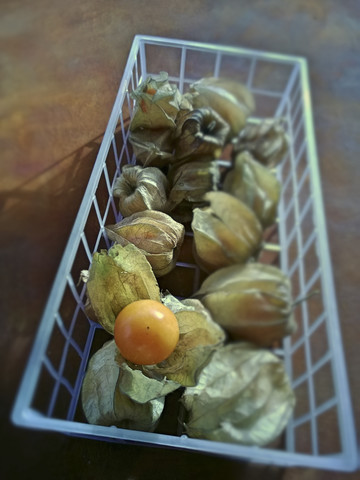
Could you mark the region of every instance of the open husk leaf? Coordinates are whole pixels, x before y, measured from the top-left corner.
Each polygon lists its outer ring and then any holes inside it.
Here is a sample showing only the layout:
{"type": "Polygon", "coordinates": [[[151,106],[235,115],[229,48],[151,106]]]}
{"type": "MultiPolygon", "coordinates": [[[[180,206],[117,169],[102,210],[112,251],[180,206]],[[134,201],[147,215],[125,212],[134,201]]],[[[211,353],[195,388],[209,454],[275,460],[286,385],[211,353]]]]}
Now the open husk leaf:
{"type": "Polygon", "coordinates": [[[191,437],[202,438],[217,441],[238,443],[248,445],[264,446],[276,439],[282,432],[289,420],[295,406],[295,397],[283,365],[279,358],[269,351],[260,349],[249,343],[233,343],[222,347],[215,351],[210,361],[201,372],[197,386],[186,388],[182,397],[182,401],[188,413],[188,417],[185,423],[186,432],[191,437]]]}
{"type": "Polygon", "coordinates": [[[193,219],[191,225],[194,235],[194,252],[198,265],[209,273],[219,268],[236,263],[244,263],[257,254],[261,247],[262,241],[262,227],[254,212],[243,202],[228,193],[219,191],[204,194],[204,200],[210,203],[208,207],[195,208],[193,212],[193,219]]]}
{"type": "Polygon", "coordinates": [[[199,301],[195,299],[189,299],[180,301],[168,293],[162,296],[162,303],[172,310],[178,320],[180,333],[178,344],[172,354],[164,361],[155,365],[142,367],[144,371],[153,375],[161,375],[184,386],[195,385],[200,371],[208,361],[212,352],[225,342],[225,332],[218,324],[213,321],[209,313],[199,301]]]}
{"type": "Polygon", "coordinates": [[[247,122],[245,127],[234,141],[233,151],[234,155],[244,151],[248,151],[253,155],[256,160],[270,168],[273,168],[281,162],[289,150],[289,140],[283,125],[283,119],[279,118],[268,118],[259,123],[253,123],[247,122]]]}
{"type": "Polygon", "coordinates": [[[185,229],[183,225],[177,222],[165,213],[153,210],[147,210],[133,214],[123,219],[115,225],[106,226],[106,231],[110,239],[122,245],[127,245],[131,243],[137,246],[146,257],[153,269],[154,273],[157,277],[164,275],[172,270],[175,266],[179,251],[184,239],[185,229]]]}
{"type": "Polygon", "coordinates": [[[144,254],[133,243],[123,246],[116,244],[107,251],[103,250],[94,254],[86,283],[87,301],[86,309],[90,318],[99,322],[107,332],[113,334],[115,320],[120,311],[131,302],[142,299],[150,299],[160,301],[160,292],[158,284],[151,267],[144,254]]]}
{"type": "Polygon", "coordinates": [[[228,171],[224,179],[223,186],[224,191],[233,195],[248,205],[254,212],[262,224],[264,229],[276,222],[277,210],[281,192],[281,187],[280,183],[272,172],[266,167],[255,160],[249,152],[244,151],[235,158],[233,168],[228,171]]]}
{"type": "Polygon", "coordinates": [[[131,93],[131,97],[136,101],[135,111],[130,124],[130,130],[134,131],[139,128],[154,129],[175,129],[176,126],[175,121],[181,105],[182,99],[181,94],[176,85],[168,83],[168,75],[165,71],[156,76],[150,76],[143,82],[131,93]]]}
{"type": "Polygon", "coordinates": [[[135,401],[143,404],[158,398],[163,397],[176,390],[181,386],[180,384],[160,375],[154,376],[145,375],[143,369],[139,366],[129,365],[129,362],[123,360],[120,365],[119,384],[119,388],[123,394],[125,394],[135,401]]]}
{"type": "Polygon", "coordinates": [[[140,211],[149,210],[158,210],[162,211],[165,207],[167,202],[167,192],[168,182],[166,177],[161,170],[155,167],[143,167],[136,165],[125,165],[122,170],[120,177],[115,182],[113,190],[113,196],[119,198],[119,211],[124,217],[140,211]]]}
{"type": "Polygon", "coordinates": [[[235,265],[220,269],[210,275],[205,279],[200,288],[193,296],[199,299],[210,312],[213,318],[217,322],[236,340],[247,340],[261,346],[271,346],[296,330],[296,325],[293,314],[293,303],[290,280],[280,269],[274,266],[256,262],[243,265],[235,265]]]}
{"type": "Polygon", "coordinates": [[[89,423],[106,426],[114,426],[136,430],[151,431],[155,429],[164,407],[166,390],[164,382],[159,382],[158,388],[152,386],[152,392],[148,392],[147,399],[141,393],[144,383],[148,381],[145,376],[139,372],[130,389],[126,386],[127,393],[124,393],[122,386],[124,366],[128,367],[120,355],[114,340],[108,342],[91,357],[82,385],[81,398],[84,413],[89,423]],[[164,395],[160,395],[163,390],[164,395]],[[138,401],[140,397],[142,401],[138,401]]]}
{"type": "Polygon", "coordinates": [[[236,136],[245,125],[247,118],[251,115],[255,108],[255,103],[253,95],[247,87],[242,84],[231,79],[223,78],[207,77],[209,78],[203,78],[190,86],[190,90],[191,94],[190,98],[194,108],[210,107],[216,111],[227,123],[230,127],[228,138],[236,136]]]}

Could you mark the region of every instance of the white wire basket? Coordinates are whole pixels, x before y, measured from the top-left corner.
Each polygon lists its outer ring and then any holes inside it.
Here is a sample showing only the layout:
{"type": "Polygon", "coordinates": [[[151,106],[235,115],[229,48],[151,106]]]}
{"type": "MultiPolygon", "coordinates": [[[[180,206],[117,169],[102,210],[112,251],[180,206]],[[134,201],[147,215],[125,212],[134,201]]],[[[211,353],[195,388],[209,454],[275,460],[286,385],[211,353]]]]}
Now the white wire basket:
{"type": "MultiPolygon", "coordinates": [[[[12,420],[18,426],[59,432],[106,441],[153,445],[201,452],[255,462],[287,466],[299,466],[351,472],[358,468],[358,455],[353,415],[342,346],[322,198],[315,142],[307,64],[304,58],[247,49],[139,35],[134,38],[120,86],[89,182],[47,303],[12,413],[12,420]],[[183,93],[191,83],[205,76],[230,76],[247,85],[255,97],[257,108],[255,121],[270,117],[284,117],[290,141],[290,151],[277,171],[283,189],[277,226],[269,242],[270,247],[263,257],[263,261],[277,263],[291,279],[295,299],[304,298],[316,289],[320,292],[309,301],[304,301],[296,308],[297,332],[285,340],[282,349],[276,352],[283,357],[297,400],[294,413],[279,444],[265,448],[253,447],[188,438],[182,428],[177,398],[170,402],[165,413],[166,421],[153,433],[87,424],[79,400],[83,378],[89,358],[109,338],[104,330],[85,316],[85,285],[78,282],[81,270],[89,268],[93,253],[111,246],[103,226],[119,221],[120,217],[112,193],[112,187],[124,164],[135,162],[128,139],[128,129],[134,106],[130,93],[149,75],[165,71],[183,93]]],[[[199,286],[199,271],[194,262],[179,258],[174,278],[181,278],[172,294],[184,297],[191,295],[199,286]]]]}

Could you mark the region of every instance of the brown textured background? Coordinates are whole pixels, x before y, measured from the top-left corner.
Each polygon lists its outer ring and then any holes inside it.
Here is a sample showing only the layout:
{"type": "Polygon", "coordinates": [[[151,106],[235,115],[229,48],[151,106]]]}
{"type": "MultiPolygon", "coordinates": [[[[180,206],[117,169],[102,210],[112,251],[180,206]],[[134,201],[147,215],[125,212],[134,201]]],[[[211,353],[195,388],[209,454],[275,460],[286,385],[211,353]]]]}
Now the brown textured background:
{"type": "Polygon", "coordinates": [[[275,467],[253,466],[199,454],[140,447],[122,446],[15,428],[10,424],[9,415],[52,283],[91,171],[101,139],[107,123],[134,35],[140,33],[248,47],[305,56],[309,62],[318,152],[343,339],[355,413],[359,430],[360,394],[359,260],[358,247],[360,239],[359,190],[359,168],[360,68],[359,56],[360,34],[360,4],[355,0],[302,1],[256,0],[252,2],[200,0],[165,1],[113,0],[28,0],[18,1],[2,0],[0,4],[0,262],[1,280],[0,297],[1,321],[0,374],[1,389],[0,474],[5,479],[49,478],[54,479],[174,479],[195,478],[218,479],[260,478],[292,480],[359,479],[359,473],[341,474],[302,468],[283,469],[275,467]]]}

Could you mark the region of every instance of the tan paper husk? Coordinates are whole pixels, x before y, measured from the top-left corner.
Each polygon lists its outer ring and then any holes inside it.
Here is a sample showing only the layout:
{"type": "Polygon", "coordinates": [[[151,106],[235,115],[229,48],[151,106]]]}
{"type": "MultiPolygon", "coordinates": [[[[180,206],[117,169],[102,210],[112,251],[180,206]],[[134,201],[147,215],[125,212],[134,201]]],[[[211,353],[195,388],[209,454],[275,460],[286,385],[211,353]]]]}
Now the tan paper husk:
{"type": "Polygon", "coordinates": [[[254,159],[250,153],[246,151],[236,155],[233,166],[226,174],[223,183],[223,190],[233,195],[251,208],[258,218],[264,229],[275,223],[277,215],[277,209],[281,192],[281,186],[275,175],[267,168],[254,159]]]}
{"type": "Polygon", "coordinates": [[[207,108],[201,108],[193,110],[182,116],[181,121],[177,121],[177,128],[175,142],[175,156],[176,162],[186,161],[197,157],[210,156],[213,158],[219,157],[225,144],[229,131],[229,127],[222,117],[218,115],[216,111],[209,107],[207,108]]]}
{"type": "Polygon", "coordinates": [[[193,214],[192,228],[194,235],[194,248],[196,257],[201,267],[209,273],[219,268],[236,263],[244,263],[257,254],[262,244],[262,227],[254,212],[245,204],[230,194],[220,191],[206,193],[203,199],[211,204],[201,209],[194,209],[193,214]]]}
{"type": "Polygon", "coordinates": [[[210,312],[213,318],[217,322],[236,340],[247,340],[261,346],[271,346],[275,343],[281,341],[284,337],[293,333],[297,329],[293,314],[293,303],[290,280],[280,269],[274,266],[255,262],[244,265],[234,265],[218,270],[205,279],[198,291],[194,294],[194,298],[198,298],[210,312]]]}
{"type": "Polygon", "coordinates": [[[173,158],[174,144],[173,131],[167,128],[163,129],[139,128],[136,130],[129,133],[129,141],[133,148],[133,152],[138,163],[145,167],[163,167],[174,161],[173,158]]]}
{"type": "Polygon", "coordinates": [[[162,303],[172,310],[178,320],[180,335],[178,343],[172,354],[165,360],[158,364],[144,367],[144,372],[153,375],[161,375],[184,386],[195,385],[199,374],[201,370],[208,361],[213,351],[225,342],[226,336],[224,330],[216,323],[212,319],[210,314],[200,301],[193,299],[188,299],[181,301],[177,299],[168,292],[162,296],[162,303]]]}
{"type": "Polygon", "coordinates": [[[167,72],[160,72],[160,74],[155,76],[149,76],[130,94],[136,101],[135,111],[130,124],[130,130],[134,131],[140,128],[153,129],[170,129],[174,130],[176,126],[175,120],[181,108],[182,96],[176,85],[169,83],[167,72]]]}
{"type": "MultiPolygon", "coordinates": [[[[165,386],[166,380],[160,382],[152,381],[152,392],[147,391],[147,398],[142,397],[143,389],[148,379],[139,372],[143,377],[137,376],[133,382],[131,388],[126,388],[128,393],[124,393],[122,386],[123,379],[122,372],[123,368],[126,364],[120,355],[114,340],[108,342],[91,357],[82,385],[81,396],[83,411],[89,423],[98,425],[109,426],[113,425],[122,428],[146,431],[153,431],[156,427],[163,410],[167,391],[165,386]],[[139,392],[143,401],[139,402],[139,392]],[[155,382],[159,385],[154,386],[155,382]]],[[[170,388],[176,389],[179,385],[173,384],[170,388]]]]}
{"type": "Polygon", "coordinates": [[[166,208],[168,183],[166,176],[161,170],[155,167],[142,167],[138,165],[125,165],[122,170],[120,177],[116,179],[113,190],[113,196],[119,198],[119,211],[124,216],[128,216],[141,211],[148,210],[157,210],[162,211],[166,208]]]}
{"type": "Polygon", "coordinates": [[[87,301],[87,308],[91,317],[102,325],[105,330],[112,334],[116,318],[122,309],[131,302],[142,299],[150,299],[160,301],[160,292],[158,284],[152,269],[144,254],[133,244],[122,246],[117,244],[109,249],[94,254],[86,283],[87,301]]]}
{"type": "Polygon", "coordinates": [[[264,446],[273,441],[281,434],[289,420],[295,406],[295,397],[283,364],[279,358],[269,351],[257,347],[249,343],[234,343],[221,347],[213,353],[210,361],[201,372],[197,386],[186,388],[182,397],[182,401],[188,413],[185,423],[186,432],[190,437],[201,438],[217,441],[238,443],[248,445],[264,446]]]}
{"type": "Polygon", "coordinates": [[[197,161],[195,160],[171,169],[168,175],[170,186],[167,202],[167,211],[170,212],[177,206],[182,204],[193,205],[204,203],[203,195],[209,191],[217,190],[220,180],[220,170],[217,162],[212,160],[208,161],[197,161]]]}
{"type": "Polygon", "coordinates": [[[185,229],[183,225],[173,219],[165,213],[153,210],[146,210],[132,215],[123,219],[115,225],[110,225],[106,226],[106,231],[110,239],[122,245],[133,244],[141,250],[153,268],[154,274],[158,277],[170,272],[174,267],[182,244],[184,239],[185,229]]]}
{"type": "Polygon", "coordinates": [[[234,141],[234,146],[233,151],[235,155],[244,151],[249,151],[256,159],[267,167],[272,168],[280,164],[289,150],[289,139],[284,127],[284,123],[282,118],[268,118],[258,123],[253,123],[247,122],[245,126],[240,132],[238,136],[234,141]]]}
{"type": "Polygon", "coordinates": [[[248,88],[244,85],[231,79],[223,78],[208,77],[200,80],[190,86],[190,92],[192,92],[191,100],[195,108],[205,107],[209,106],[215,110],[227,123],[230,127],[228,139],[237,135],[245,125],[247,118],[255,111],[255,102],[254,97],[248,88]]]}

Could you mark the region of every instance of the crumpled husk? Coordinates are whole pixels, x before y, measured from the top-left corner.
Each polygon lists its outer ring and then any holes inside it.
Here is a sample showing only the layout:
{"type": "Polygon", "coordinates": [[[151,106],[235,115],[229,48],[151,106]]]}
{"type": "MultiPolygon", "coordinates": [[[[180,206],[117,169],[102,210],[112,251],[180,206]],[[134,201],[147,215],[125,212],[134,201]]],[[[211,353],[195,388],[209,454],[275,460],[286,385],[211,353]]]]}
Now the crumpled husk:
{"type": "Polygon", "coordinates": [[[249,151],[257,161],[270,168],[277,166],[283,159],[288,152],[290,143],[284,127],[282,118],[268,118],[258,123],[252,123],[248,122],[243,130],[239,133],[238,137],[234,140],[233,151],[234,156],[244,151],[249,151]]]}
{"type": "Polygon", "coordinates": [[[101,324],[106,331],[113,334],[116,317],[125,306],[134,301],[142,299],[150,299],[160,301],[160,290],[151,266],[143,253],[133,243],[123,246],[116,244],[107,251],[103,250],[94,254],[89,271],[82,277],[86,279],[86,291],[87,295],[86,312],[91,319],[101,324]]]}
{"type": "Polygon", "coordinates": [[[193,213],[193,219],[191,225],[194,236],[194,255],[199,266],[204,270],[209,273],[226,266],[236,263],[244,263],[257,255],[262,245],[262,227],[254,212],[244,203],[228,193],[219,191],[204,194],[204,200],[211,205],[201,208],[194,208],[193,213]]]}
{"type": "Polygon", "coordinates": [[[265,446],[277,438],[284,430],[292,414],[295,404],[295,396],[282,362],[279,358],[269,351],[260,349],[249,343],[233,343],[222,347],[215,351],[209,363],[202,371],[196,386],[187,388],[182,397],[182,401],[188,414],[185,424],[186,433],[191,437],[223,442],[239,443],[245,445],[265,446]]]}
{"type": "Polygon", "coordinates": [[[220,182],[220,169],[217,162],[212,160],[192,161],[171,169],[168,175],[169,185],[169,192],[167,202],[167,211],[170,212],[177,206],[186,204],[191,209],[199,205],[204,205],[203,197],[206,192],[217,190],[220,182]]]}
{"type": "Polygon", "coordinates": [[[143,370],[146,374],[155,375],[160,375],[185,386],[195,385],[201,370],[208,362],[213,351],[224,343],[226,336],[224,330],[216,323],[212,319],[210,314],[200,301],[193,299],[188,299],[181,301],[177,299],[169,293],[162,295],[162,303],[169,308],[175,315],[179,324],[180,335],[178,343],[172,354],[165,360],[155,365],[148,366],[144,366],[143,370]]]}
{"type": "Polygon", "coordinates": [[[216,111],[209,107],[207,108],[200,108],[190,111],[177,120],[177,129],[175,135],[175,162],[186,161],[191,158],[193,160],[197,157],[207,155],[217,159],[221,154],[227,137],[229,132],[229,126],[220,116],[216,111]]]}
{"type": "Polygon", "coordinates": [[[248,205],[254,212],[262,224],[264,229],[275,223],[277,215],[277,209],[280,198],[281,190],[280,182],[270,170],[255,160],[249,152],[245,151],[236,156],[233,167],[226,173],[223,183],[223,191],[231,194],[248,205]]]}
{"type": "Polygon", "coordinates": [[[182,101],[182,96],[176,85],[168,83],[168,75],[165,71],[156,76],[150,76],[143,82],[131,93],[131,97],[136,100],[135,110],[130,125],[130,130],[135,132],[138,128],[153,129],[170,129],[174,130],[176,127],[175,121],[182,101]]]}
{"type": "Polygon", "coordinates": [[[296,329],[296,324],[293,313],[293,304],[291,284],[290,280],[278,267],[256,262],[243,265],[234,265],[220,269],[210,275],[205,279],[200,288],[193,296],[201,301],[210,312],[214,320],[220,324],[230,335],[232,339],[250,341],[260,346],[269,347],[279,343],[285,337],[293,333],[296,329]]]}
{"type": "Polygon", "coordinates": [[[119,379],[118,386],[121,392],[137,402],[143,404],[150,402],[155,399],[161,398],[176,390],[182,385],[159,374],[146,375],[142,366],[132,364],[123,359],[120,365],[119,379]]]}
{"type": "Polygon", "coordinates": [[[195,108],[210,107],[220,115],[230,127],[229,133],[227,139],[237,136],[238,134],[245,125],[247,118],[255,111],[255,101],[253,96],[249,89],[244,85],[231,79],[224,78],[206,77],[190,85],[190,93],[189,98],[195,108]]]}
{"type": "Polygon", "coordinates": [[[173,136],[173,131],[170,129],[161,129],[139,128],[134,131],[130,131],[129,137],[129,141],[133,148],[133,152],[136,158],[137,163],[142,165],[145,167],[163,167],[173,162],[174,141],[173,136]]]}
{"type": "Polygon", "coordinates": [[[154,274],[158,277],[162,276],[168,273],[175,267],[179,252],[184,239],[185,229],[183,225],[173,219],[165,213],[153,210],[146,210],[134,214],[123,219],[115,225],[110,225],[106,226],[106,231],[109,238],[121,245],[134,244],[145,256],[152,267],[154,274]]]}
{"type": "Polygon", "coordinates": [[[81,398],[83,410],[88,422],[92,424],[107,426],[115,426],[134,430],[153,431],[156,427],[163,411],[166,394],[177,389],[179,385],[163,378],[159,380],[147,378],[140,370],[132,369],[120,355],[114,340],[108,342],[91,357],[83,382],[81,393],[81,398]]]}
{"type": "Polygon", "coordinates": [[[120,177],[116,179],[113,190],[113,196],[119,198],[119,211],[125,217],[138,212],[146,210],[158,210],[162,211],[166,208],[168,183],[167,178],[161,170],[155,167],[143,167],[136,165],[125,165],[122,169],[120,177]]]}

